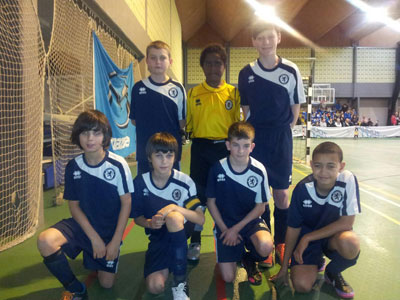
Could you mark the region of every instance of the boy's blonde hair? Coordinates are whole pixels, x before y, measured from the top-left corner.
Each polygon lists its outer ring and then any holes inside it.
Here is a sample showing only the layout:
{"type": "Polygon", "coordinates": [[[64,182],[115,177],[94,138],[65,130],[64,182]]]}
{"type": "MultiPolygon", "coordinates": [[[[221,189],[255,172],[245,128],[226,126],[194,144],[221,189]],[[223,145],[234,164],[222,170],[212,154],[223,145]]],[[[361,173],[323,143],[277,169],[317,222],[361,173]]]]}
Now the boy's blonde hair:
{"type": "Polygon", "coordinates": [[[147,46],[146,51],[146,56],[150,55],[149,54],[150,49],[165,49],[168,53],[169,58],[171,58],[171,53],[170,46],[166,43],[160,40],[157,40],[152,42],[147,46]]]}
{"type": "Polygon", "coordinates": [[[275,30],[277,34],[280,34],[281,31],[279,27],[276,25],[275,24],[264,21],[256,21],[253,25],[251,29],[252,37],[254,39],[256,39],[258,35],[262,32],[266,30],[275,30]]]}
{"type": "Polygon", "coordinates": [[[234,122],[229,128],[228,131],[228,141],[230,141],[231,142],[233,138],[237,138],[238,140],[243,139],[249,139],[253,142],[255,135],[255,130],[253,126],[249,123],[244,121],[234,122]]]}

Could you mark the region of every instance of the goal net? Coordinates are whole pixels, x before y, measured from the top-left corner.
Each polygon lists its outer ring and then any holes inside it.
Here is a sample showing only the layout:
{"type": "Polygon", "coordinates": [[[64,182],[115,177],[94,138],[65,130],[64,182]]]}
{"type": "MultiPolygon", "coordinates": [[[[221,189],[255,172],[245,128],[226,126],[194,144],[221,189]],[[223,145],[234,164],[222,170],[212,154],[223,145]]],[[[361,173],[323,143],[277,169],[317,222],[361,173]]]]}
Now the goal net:
{"type": "Polygon", "coordinates": [[[136,81],[139,77],[137,72],[139,68],[134,56],[117,42],[114,36],[100,28],[92,17],[93,15],[88,7],[78,7],[74,1],[56,0],[54,4],[53,30],[48,53],[48,78],[50,97],[53,160],[57,201],[62,201],[65,167],[69,160],[76,156],[81,150],[70,142],[71,129],[76,118],[83,111],[94,108],[93,89],[93,44],[92,31],[94,30],[109,55],[120,68],[127,68],[133,61],[135,73],[134,77],[136,81]]]}
{"type": "Polygon", "coordinates": [[[41,166],[43,137],[43,113],[44,71],[45,54],[43,42],[41,37],[39,21],[31,1],[0,0],[0,159],[0,252],[21,242],[34,234],[38,225],[39,205],[41,198],[41,166]]]}

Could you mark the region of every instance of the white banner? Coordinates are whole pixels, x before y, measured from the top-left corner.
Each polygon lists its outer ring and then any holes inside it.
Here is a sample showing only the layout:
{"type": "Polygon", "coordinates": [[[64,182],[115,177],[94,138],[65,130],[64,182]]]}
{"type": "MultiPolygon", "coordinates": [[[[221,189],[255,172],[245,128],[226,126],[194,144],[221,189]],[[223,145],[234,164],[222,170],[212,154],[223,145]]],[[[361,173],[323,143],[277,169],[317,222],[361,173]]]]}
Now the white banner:
{"type": "Polygon", "coordinates": [[[365,138],[381,138],[396,137],[400,137],[400,126],[372,126],[366,127],[362,126],[340,127],[319,127],[313,126],[311,129],[311,138],[352,138],[356,137],[365,138]]]}

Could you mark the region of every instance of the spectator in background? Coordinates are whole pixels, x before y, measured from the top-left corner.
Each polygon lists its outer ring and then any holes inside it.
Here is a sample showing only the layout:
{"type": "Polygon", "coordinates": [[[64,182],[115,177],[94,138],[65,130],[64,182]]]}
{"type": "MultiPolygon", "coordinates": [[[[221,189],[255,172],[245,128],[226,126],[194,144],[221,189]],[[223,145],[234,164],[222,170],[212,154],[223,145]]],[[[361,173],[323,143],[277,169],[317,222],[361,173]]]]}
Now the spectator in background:
{"type": "Polygon", "coordinates": [[[346,127],[354,126],[354,125],[349,118],[346,118],[344,123],[343,126],[346,127]]]}
{"type": "Polygon", "coordinates": [[[395,114],[397,122],[397,125],[400,125],[400,116],[398,110],[395,114]]]}
{"type": "Polygon", "coordinates": [[[360,124],[360,126],[368,126],[368,123],[365,116],[364,115],[360,124]]]}
{"type": "Polygon", "coordinates": [[[396,115],[395,114],[392,114],[391,119],[391,125],[395,126],[396,124],[397,126],[397,122],[396,115]]]}
{"type": "Polygon", "coordinates": [[[334,122],[335,127],[342,127],[342,123],[340,122],[340,118],[336,118],[335,124],[334,122]]]}
{"type": "Polygon", "coordinates": [[[372,118],[368,118],[367,126],[373,126],[374,125],[371,119],[372,118]]]}

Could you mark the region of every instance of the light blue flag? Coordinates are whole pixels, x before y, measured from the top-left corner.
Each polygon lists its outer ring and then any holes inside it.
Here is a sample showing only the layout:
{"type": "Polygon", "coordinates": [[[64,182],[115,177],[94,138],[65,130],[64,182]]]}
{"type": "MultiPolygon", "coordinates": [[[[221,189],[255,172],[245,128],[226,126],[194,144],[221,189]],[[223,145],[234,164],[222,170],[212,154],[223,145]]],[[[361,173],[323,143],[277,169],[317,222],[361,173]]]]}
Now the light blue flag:
{"type": "Polygon", "coordinates": [[[133,73],[133,63],[131,63],[127,69],[119,69],[109,56],[94,32],[92,32],[93,38],[95,97],[95,108],[105,114],[111,125],[113,135],[111,141],[110,151],[125,157],[136,151],[136,145],[135,128],[129,119],[131,96],[132,88],[134,84],[133,73]]]}

